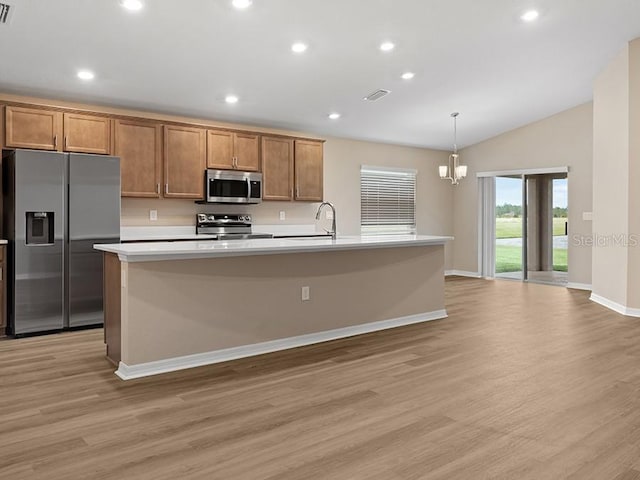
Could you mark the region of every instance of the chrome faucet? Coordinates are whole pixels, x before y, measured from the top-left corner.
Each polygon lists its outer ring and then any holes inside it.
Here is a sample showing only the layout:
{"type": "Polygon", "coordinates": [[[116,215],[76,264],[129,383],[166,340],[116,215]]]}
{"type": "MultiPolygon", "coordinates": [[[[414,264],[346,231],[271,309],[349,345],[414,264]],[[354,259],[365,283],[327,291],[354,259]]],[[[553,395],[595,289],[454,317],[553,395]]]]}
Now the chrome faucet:
{"type": "Polygon", "coordinates": [[[329,202],[322,202],[319,207],[316,214],[316,220],[320,219],[321,212],[324,206],[329,206],[332,210],[332,231],[327,230],[325,229],[326,232],[331,234],[333,240],[337,239],[336,238],[336,212],[335,208],[333,204],[329,202]]]}

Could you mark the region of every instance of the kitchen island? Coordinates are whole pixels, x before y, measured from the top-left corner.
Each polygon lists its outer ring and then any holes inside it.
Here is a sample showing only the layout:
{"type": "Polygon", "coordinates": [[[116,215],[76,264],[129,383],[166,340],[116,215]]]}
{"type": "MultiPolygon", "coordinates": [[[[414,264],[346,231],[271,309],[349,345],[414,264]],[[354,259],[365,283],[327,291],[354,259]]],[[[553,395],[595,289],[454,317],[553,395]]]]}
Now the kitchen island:
{"type": "Polygon", "coordinates": [[[162,242],[95,245],[104,252],[105,298],[105,336],[108,358],[118,366],[117,375],[124,380],[236,359],[446,317],[444,302],[444,244],[452,237],[420,236],[345,237],[335,239],[265,239],[222,241],[162,242]]]}

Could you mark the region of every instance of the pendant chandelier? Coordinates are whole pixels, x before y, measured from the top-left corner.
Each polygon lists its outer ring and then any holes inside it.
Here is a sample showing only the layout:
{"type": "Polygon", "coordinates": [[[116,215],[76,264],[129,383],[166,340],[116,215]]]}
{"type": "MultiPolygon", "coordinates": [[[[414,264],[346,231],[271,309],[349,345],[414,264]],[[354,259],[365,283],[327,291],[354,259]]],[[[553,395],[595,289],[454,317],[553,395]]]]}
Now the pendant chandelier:
{"type": "Polygon", "coordinates": [[[465,178],[467,174],[467,165],[460,165],[459,160],[459,155],[457,151],[457,119],[459,112],[455,112],[450,115],[452,116],[454,123],[454,134],[453,153],[449,156],[448,165],[443,165],[439,166],[439,174],[441,179],[449,179],[453,185],[459,185],[459,180],[465,178]]]}

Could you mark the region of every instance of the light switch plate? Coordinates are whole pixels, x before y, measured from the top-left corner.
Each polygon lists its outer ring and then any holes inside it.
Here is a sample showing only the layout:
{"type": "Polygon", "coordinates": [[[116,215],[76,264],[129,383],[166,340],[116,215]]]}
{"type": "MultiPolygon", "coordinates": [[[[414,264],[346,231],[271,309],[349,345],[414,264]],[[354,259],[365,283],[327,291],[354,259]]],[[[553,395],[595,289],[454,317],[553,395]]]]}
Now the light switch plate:
{"type": "Polygon", "coordinates": [[[279,214],[279,218],[282,222],[283,221],[286,219],[286,212],[284,211],[280,211],[279,214]]]}
{"type": "Polygon", "coordinates": [[[301,292],[301,297],[302,301],[306,301],[310,300],[310,287],[308,286],[303,286],[301,292]]]}
{"type": "Polygon", "coordinates": [[[149,213],[149,220],[152,221],[157,221],[158,217],[158,213],[157,210],[150,210],[149,213]]]}
{"type": "Polygon", "coordinates": [[[593,215],[592,212],[583,212],[583,220],[586,221],[592,221],[593,217],[592,219],[593,215]]]}
{"type": "Polygon", "coordinates": [[[331,220],[332,220],[334,216],[333,215],[333,211],[329,209],[327,209],[326,212],[326,219],[331,220]]]}

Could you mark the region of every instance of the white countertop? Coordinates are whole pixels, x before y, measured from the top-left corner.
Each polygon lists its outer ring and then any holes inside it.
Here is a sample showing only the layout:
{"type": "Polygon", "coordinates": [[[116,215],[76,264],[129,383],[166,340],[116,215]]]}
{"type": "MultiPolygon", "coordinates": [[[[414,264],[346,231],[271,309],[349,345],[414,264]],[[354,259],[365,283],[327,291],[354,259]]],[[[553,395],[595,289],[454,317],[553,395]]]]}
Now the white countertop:
{"type": "MultiPolygon", "coordinates": [[[[213,236],[211,235],[195,233],[195,225],[189,226],[121,226],[120,231],[120,238],[122,242],[139,241],[160,241],[164,240],[168,241],[197,240],[205,240],[213,236]]],[[[276,236],[287,236],[300,235],[300,236],[321,234],[324,232],[317,232],[314,225],[253,225],[252,229],[254,233],[270,233],[276,236]]]]}
{"type": "Polygon", "coordinates": [[[397,236],[388,235],[386,236],[348,236],[338,237],[335,241],[329,238],[269,239],[259,239],[220,241],[145,242],[139,243],[94,245],[94,249],[117,254],[122,262],[133,262],[179,260],[239,256],[302,253],[332,251],[419,246],[441,245],[454,238],[447,236],[410,235],[397,236]]]}

